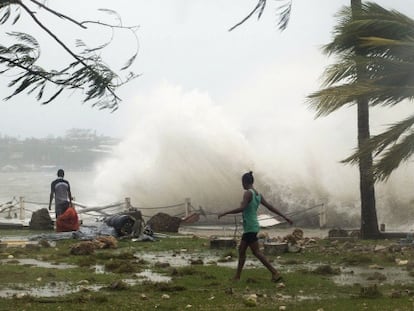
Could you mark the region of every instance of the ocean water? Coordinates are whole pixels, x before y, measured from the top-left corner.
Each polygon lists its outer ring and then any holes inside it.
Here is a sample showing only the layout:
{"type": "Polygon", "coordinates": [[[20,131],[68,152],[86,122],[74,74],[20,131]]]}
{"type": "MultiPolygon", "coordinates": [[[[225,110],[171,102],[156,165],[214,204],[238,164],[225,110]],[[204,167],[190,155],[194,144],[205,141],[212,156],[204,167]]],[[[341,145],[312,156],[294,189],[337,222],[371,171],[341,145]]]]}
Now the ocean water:
{"type": "MultiPolygon", "coordinates": [[[[24,223],[28,223],[31,217],[31,213],[41,208],[46,208],[49,202],[50,188],[51,183],[56,177],[56,171],[38,171],[34,172],[0,172],[0,210],[7,206],[5,203],[11,201],[18,202],[22,196],[25,203],[24,223]]],[[[93,203],[96,197],[93,185],[94,181],[94,173],[90,171],[78,171],[76,172],[66,172],[65,178],[70,182],[72,194],[77,202],[87,205],[93,203]]],[[[5,217],[20,218],[20,213],[19,204],[9,213],[8,209],[0,213],[0,219],[5,220],[5,217]]],[[[53,218],[54,214],[52,211],[51,215],[53,218]]]]}
{"type": "MultiPolygon", "coordinates": [[[[9,201],[14,197],[18,200],[21,197],[28,201],[35,201],[48,203],[50,192],[50,184],[56,177],[56,171],[49,171],[39,172],[0,172],[0,204],[9,201]]],[[[95,196],[91,192],[93,189],[94,173],[89,171],[80,171],[78,172],[66,172],[65,178],[69,181],[71,185],[72,195],[80,202],[86,202],[95,196]]]]}

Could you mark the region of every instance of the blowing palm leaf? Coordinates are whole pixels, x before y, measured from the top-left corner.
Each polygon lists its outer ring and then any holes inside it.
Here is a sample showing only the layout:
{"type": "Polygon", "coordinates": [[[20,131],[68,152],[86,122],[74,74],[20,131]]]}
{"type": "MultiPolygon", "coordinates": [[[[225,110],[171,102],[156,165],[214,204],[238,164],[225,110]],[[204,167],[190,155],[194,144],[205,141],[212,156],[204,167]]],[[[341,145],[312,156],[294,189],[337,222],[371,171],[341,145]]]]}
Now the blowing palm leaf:
{"type": "MultiPolygon", "coordinates": [[[[352,20],[351,8],[344,8],[339,15],[340,22],[334,31],[335,35],[333,41],[324,47],[324,53],[328,54],[334,54],[338,56],[339,61],[328,67],[324,74],[324,88],[308,96],[309,103],[316,111],[318,116],[324,116],[342,107],[355,104],[358,98],[364,98],[368,100],[370,105],[393,106],[405,100],[412,100],[414,96],[414,20],[398,12],[391,10],[387,10],[374,3],[368,3],[362,6],[361,14],[352,20]],[[359,49],[358,56],[355,56],[355,49],[359,49]],[[357,75],[362,70],[363,74],[357,75]]],[[[392,125],[384,132],[372,137],[352,155],[342,162],[358,163],[360,158],[369,154],[374,154],[373,172],[377,180],[385,180],[403,162],[408,160],[414,152],[414,136],[413,131],[414,115],[402,121],[392,125]]]]}

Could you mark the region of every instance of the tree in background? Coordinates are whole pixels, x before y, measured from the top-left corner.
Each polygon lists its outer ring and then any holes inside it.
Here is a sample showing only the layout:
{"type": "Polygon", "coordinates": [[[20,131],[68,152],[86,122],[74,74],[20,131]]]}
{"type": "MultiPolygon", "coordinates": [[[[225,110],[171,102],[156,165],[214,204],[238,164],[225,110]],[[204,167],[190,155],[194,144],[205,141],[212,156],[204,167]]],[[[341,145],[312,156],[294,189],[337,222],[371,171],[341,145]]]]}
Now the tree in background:
{"type": "MultiPolygon", "coordinates": [[[[394,10],[387,10],[374,3],[368,3],[362,7],[362,13],[359,18],[351,20],[344,20],[337,30],[337,42],[332,45],[333,50],[335,45],[345,50],[349,48],[352,35],[358,38],[358,44],[364,51],[364,56],[354,59],[354,63],[344,62],[333,68],[331,74],[341,76],[345,79],[356,65],[366,69],[366,78],[355,85],[341,85],[334,93],[341,93],[340,97],[336,95],[336,102],[332,103],[332,107],[345,105],[355,94],[368,98],[372,106],[384,106],[391,107],[406,100],[413,100],[414,93],[414,20],[394,10]]],[[[376,180],[386,180],[395,169],[403,162],[411,158],[414,152],[414,135],[413,131],[414,114],[405,119],[390,126],[383,132],[372,137],[351,156],[343,161],[357,163],[358,159],[367,154],[374,154],[373,170],[376,180]]],[[[328,91],[325,96],[330,96],[328,91]]],[[[350,14],[345,11],[344,15],[350,14]]]]}
{"type": "MultiPolygon", "coordinates": [[[[34,93],[37,100],[44,104],[50,103],[66,90],[80,90],[83,94],[83,102],[87,102],[101,109],[107,108],[113,110],[118,108],[120,99],[116,93],[117,89],[137,76],[134,72],[128,71],[138,54],[138,43],[133,54],[126,62],[124,66],[117,71],[112,70],[102,59],[101,53],[112,41],[115,29],[129,31],[137,44],[136,27],[123,26],[120,18],[113,10],[103,9],[99,11],[112,15],[118,21],[113,24],[90,20],[84,21],[78,21],[64,14],[53,9],[43,1],[29,0],[0,0],[0,25],[10,24],[13,28],[23,14],[28,16],[34,27],[38,27],[52,39],[72,61],[65,63],[58,69],[46,69],[40,65],[41,48],[38,40],[26,32],[10,32],[6,34],[11,44],[7,45],[0,44],[0,74],[12,77],[7,86],[15,90],[5,98],[7,100],[23,92],[30,94],[34,93]],[[75,27],[85,30],[92,25],[107,29],[113,33],[109,41],[94,47],[88,47],[86,43],[81,40],[77,40],[75,46],[71,46],[64,42],[53,30],[53,26],[46,26],[40,17],[39,11],[44,12],[71,24],[75,27]]],[[[65,57],[59,57],[60,60],[65,57]]]]}
{"type": "MultiPolygon", "coordinates": [[[[360,19],[365,13],[360,0],[352,0],[349,8],[343,10],[339,17],[339,23],[334,32],[334,38],[332,42],[324,47],[324,52],[329,55],[334,54],[337,56],[338,62],[328,67],[325,74],[325,80],[324,85],[326,88],[312,94],[309,97],[312,106],[317,112],[317,117],[327,115],[345,105],[349,105],[356,104],[357,108],[358,148],[362,148],[370,138],[369,115],[369,106],[370,98],[364,94],[359,94],[355,91],[356,87],[364,84],[369,78],[370,67],[357,61],[363,58],[367,55],[367,50],[360,45],[360,39],[356,33],[351,30],[344,36],[343,28],[343,24],[348,24],[360,19]],[[344,96],[343,88],[347,88],[349,96],[347,100],[343,101],[344,96]]],[[[365,153],[358,158],[360,183],[361,211],[361,238],[376,238],[380,237],[376,209],[373,169],[373,161],[371,153],[365,153]]]]}

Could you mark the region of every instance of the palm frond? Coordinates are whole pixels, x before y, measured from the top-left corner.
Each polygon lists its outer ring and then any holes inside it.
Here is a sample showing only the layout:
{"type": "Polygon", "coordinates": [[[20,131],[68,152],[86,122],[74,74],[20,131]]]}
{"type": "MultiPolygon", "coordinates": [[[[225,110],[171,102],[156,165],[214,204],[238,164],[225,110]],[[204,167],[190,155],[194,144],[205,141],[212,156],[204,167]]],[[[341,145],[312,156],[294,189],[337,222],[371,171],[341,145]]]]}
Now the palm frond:
{"type": "Polygon", "coordinates": [[[348,83],[350,84],[345,84],[328,87],[324,89],[315,92],[307,96],[307,101],[309,105],[312,109],[316,110],[316,117],[326,116],[335,111],[347,105],[351,106],[355,104],[357,99],[360,98],[365,97],[369,98],[369,93],[373,91],[372,87],[369,85],[363,85],[359,83],[348,83]]]}
{"type": "Polygon", "coordinates": [[[414,153],[414,135],[412,131],[414,124],[414,114],[404,120],[391,125],[383,132],[370,138],[355,152],[350,156],[342,161],[344,163],[358,163],[360,158],[370,154],[374,154],[374,174],[378,180],[384,180],[397,168],[400,163],[407,160],[414,153]]]}
{"type": "MultiPolygon", "coordinates": [[[[277,0],[286,2],[278,7],[276,11],[278,18],[278,28],[282,31],[286,29],[289,22],[292,9],[293,0],[277,0]]],[[[267,0],[258,0],[256,5],[250,13],[239,22],[230,28],[229,31],[231,31],[243,24],[248,20],[255,14],[257,14],[257,18],[260,19],[263,13],[266,6],[267,0]]]]}
{"type": "Polygon", "coordinates": [[[9,4],[4,3],[0,3],[0,14],[1,12],[0,19],[0,24],[2,24],[6,23],[9,18],[10,18],[11,14],[11,9],[9,4]]]}
{"type": "Polygon", "coordinates": [[[383,153],[381,159],[375,163],[373,167],[374,171],[374,175],[377,180],[381,181],[385,180],[390,176],[393,171],[399,167],[401,163],[408,161],[414,153],[414,133],[411,133],[403,138],[401,142],[394,145],[383,153]]]}
{"type": "Polygon", "coordinates": [[[291,1],[288,1],[277,9],[277,13],[279,18],[278,25],[279,30],[283,31],[284,30],[287,28],[290,18],[292,10],[293,0],[289,0],[291,1]]]}

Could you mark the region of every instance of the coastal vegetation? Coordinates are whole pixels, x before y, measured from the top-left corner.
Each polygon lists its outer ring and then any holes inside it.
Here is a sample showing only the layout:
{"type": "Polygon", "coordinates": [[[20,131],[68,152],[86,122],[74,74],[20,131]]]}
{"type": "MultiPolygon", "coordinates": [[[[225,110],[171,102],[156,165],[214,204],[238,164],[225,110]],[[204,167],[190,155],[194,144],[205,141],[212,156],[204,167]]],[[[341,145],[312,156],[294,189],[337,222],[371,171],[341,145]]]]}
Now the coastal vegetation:
{"type": "MultiPolygon", "coordinates": [[[[412,310],[414,291],[413,273],[414,247],[410,244],[403,244],[395,240],[370,241],[355,239],[308,239],[301,251],[268,256],[283,274],[284,280],[280,283],[271,283],[269,273],[252,255],[248,254],[247,268],[243,273],[241,281],[233,283],[232,278],[237,260],[237,249],[210,249],[210,238],[190,235],[165,236],[156,242],[143,242],[128,240],[119,240],[115,248],[102,249],[83,255],[72,255],[71,249],[78,240],[65,240],[54,242],[46,242],[24,247],[4,247],[0,249],[0,281],[1,305],[4,310],[114,310],[238,310],[412,310]],[[39,263],[51,263],[52,267],[44,268],[39,263]],[[30,264],[22,260],[27,258],[35,260],[30,264]]],[[[8,233],[2,231],[2,239],[17,232],[8,233]]]]}

